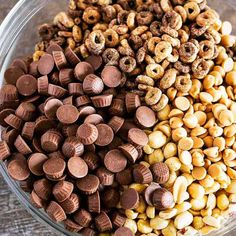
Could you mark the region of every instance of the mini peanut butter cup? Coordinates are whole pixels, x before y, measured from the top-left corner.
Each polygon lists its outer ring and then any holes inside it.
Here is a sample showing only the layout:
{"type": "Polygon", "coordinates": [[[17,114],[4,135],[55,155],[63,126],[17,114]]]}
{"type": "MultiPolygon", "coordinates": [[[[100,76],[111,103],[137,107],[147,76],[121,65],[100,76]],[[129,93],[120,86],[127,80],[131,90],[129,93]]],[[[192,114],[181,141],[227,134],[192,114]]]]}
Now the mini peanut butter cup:
{"type": "Polygon", "coordinates": [[[4,127],[7,127],[8,125],[4,120],[7,116],[8,118],[8,115],[16,113],[14,112],[16,111],[10,108],[6,108],[0,111],[0,125],[4,127]]]}
{"type": "Polygon", "coordinates": [[[99,124],[95,127],[97,127],[98,133],[98,137],[95,143],[96,145],[101,146],[101,147],[106,146],[110,144],[114,138],[114,134],[112,128],[106,124],[99,124]]]}
{"type": "Polygon", "coordinates": [[[20,118],[13,114],[9,114],[4,120],[5,123],[15,129],[19,130],[21,127],[23,122],[20,118]]]}
{"type": "Polygon", "coordinates": [[[113,97],[113,95],[98,95],[100,96],[95,96],[91,98],[93,104],[96,108],[100,108],[109,107],[111,105],[113,97]]]}
{"type": "Polygon", "coordinates": [[[82,235],[85,236],[96,236],[97,234],[93,229],[89,228],[84,228],[81,232],[82,235]]]}
{"type": "Polygon", "coordinates": [[[54,201],[51,201],[47,208],[46,207],[46,211],[49,216],[53,221],[57,222],[61,222],[65,220],[67,219],[65,218],[67,218],[65,213],[63,209],[59,204],[54,201]]]}
{"type": "Polygon", "coordinates": [[[78,57],[74,51],[69,47],[65,50],[65,56],[67,60],[72,66],[76,66],[80,61],[79,57],[78,57]]]}
{"type": "Polygon", "coordinates": [[[174,203],[174,201],[172,193],[167,190],[163,188],[159,188],[155,190],[152,197],[152,203],[155,208],[159,210],[164,210],[168,209],[172,207],[174,203]]]}
{"type": "Polygon", "coordinates": [[[66,219],[64,222],[65,228],[69,231],[75,233],[77,233],[83,229],[83,227],[78,224],[77,224],[73,221],[70,219],[66,219]]]}
{"type": "Polygon", "coordinates": [[[40,76],[39,75],[38,70],[38,61],[34,61],[30,63],[28,73],[33,76],[36,77],[40,76]]]}
{"type": "Polygon", "coordinates": [[[46,201],[50,198],[52,191],[52,185],[50,181],[45,178],[38,180],[34,182],[33,187],[36,194],[42,199],[46,201]]]}
{"type": "Polygon", "coordinates": [[[154,164],[150,167],[151,173],[152,171],[154,181],[160,184],[162,184],[166,183],[169,179],[170,172],[168,167],[167,164],[159,162],[154,164]]]}
{"type": "Polygon", "coordinates": [[[113,173],[117,173],[125,169],[125,168],[127,164],[127,160],[126,158],[120,150],[116,149],[109,151],[106,155],[104,159],[104,164],[108,170],[112,172],[113,173]]]}
{"type": "Polygon", "coordinates": [[[71,214],[78,210],[80,205],[80,199],[78,195],[74,193],[72,193],[66,200],[60,203],[61,206],[64,210],[66,214],[71,214]]]}
{"type": "Polygon", "coordinates": [[[42,153],[35,153],[31,155],[28,159],[28,166],[31,172],[32,173],[37,176],[41,176],[44,175],[43,168],[43,166],[44,162],[48,160],[48,157],[42,153]]]}
{"type": "Polygon", "coordinates": [[[141,107],[141,102],[139,97],[140,96],[134,93],[127,93],[125,97],[125,101],[126,107],[128,113],[132,113],[132,112],[136,111],[136,110],[140,105],[141,107]]]}
{"type": "Polygon", "coordinates": [[[151,173],[150,169],[145,166],[141,164],[139,164],[135,166],[133,170],[133,175],[135,182],[142,184],[148,184],[152,182],[153,180],[152,171],[151,173]]]}
{"type": "Polygon", "coordinates": [[[160,188],[161,188],[160,185],[154,182],[153,182],[145,189],[144,194],[144,196],[145,200],[148,205],[153,206],[152,201],[152,199],[154,191],[160,188]]]}
{"type": "Polygon", "coordinates": [[[105,66],[101,74],[102,79],[105,85],[110,88],[114,88],[119,86],[121,84],[122,74],[118,68],[114,66],[105,66]]]}
{"type": "Polygon", "coordinates": [[[7,69],[4,74],[4,78],[7,84],[15,85],[17,81],[21,76],[25,74],[26,73],[22,70],[23,69],[17,66],[13,66],[13,65],[7,69]]]}
{"type": "Polygon", "coordinates": [[[54,71],[49,77],[49,80],[51,84],[59,85],[60,81],[59,83],[59,72],[58,71],[54,71]]]}
{"type": "Polygon", "coordinates": [[[18,94],[16,86],[9,84],[5,84],[7,85],[3,85],[3,86],[0,90],[0,101],[1,103],[10,102],[14,101],[18,99],[18,94]]]}
{"type": "Polygon", "coordinates": [[[126,218],[125,216],[120,214],[121,213],[116,212],[114,214],[113,212],[111,219],[115,228],[117,228],[121,227],[125,224],[126,218]]]}
{"type": "Polygon", "coordinates": [[[115,149],[120,146],[123,145],[124,142],[123,141],[119,136],[114,136],[114,138],[111,143],[107,146],[109,150],[111,150],[115,149]]]}
{"type": "Polygon", "coordinates": [[[128,138],[129,140],[133,145],[141,147],[147,145],[148,141],[148,137],[144,131],[140,129],[134,128],[133,128],[128,131],[128,138]]]}
{"type": "Polygon", "coordinates": [[[73,100],[73,96],[69,96],[69,97],[64,98],[62,102],[63,102],[63,105],[73,105],[74,101],[73,100]]]}
{"type": "Polygon", "coordinates": [[[130,185],[133,181],[132,169],[131,168],[127,168],[129,169],[126,169],[116,174],[116,181],[121,185],[130,185]]]}
{"type": "Polygon", "coordinates": [[[93,194],[88,196],[87,202],[88,204],[88,210],[91,212],[97,213],[99,214],[101,210],[100,195],[98,191],[97,191],[93,194]]]}
{"type": "Polygon", "coordinates": [[[100,163],[100,159],[99,156],[94,153],[90,151],[87,151],[85,154],[84,152],[83,159],[86,163],[88,166],[89,170],[93,170],[97,169],[100,163]]]}
{"type": "Polygon", "coordinates": [[[32,153],[32,150],[31,149],[25,141],[20,135],[18,135],[14,143],[14,145],[18,151],[19,152],[23,154],[24,155],[26,155],[32,153]]]}
{"type": "Polygon", "coordinates": [[[35,77],[31,75],[23,75],[17,80],[16,85],[16,86],[18,90],[19,94],[23,95],[24,96],[30,96],[34,94],[37,90],[37,81],[35,77]]]}
{"type": "Polygon", "coordinates": [[[52,56],[52,55],[46,53],[46,54],[43,55],[38,62],[38,72],[42,75],[47,75],[51,73],[54,68],[54,60],[52,56]]]}
{"type": "Polygon", "coordinates": [[[67,65],[67,61],[65,56],[63,52],[61,51],[53,51],[52,53],[54,61],[58,70],[60,70],[66,67],[67,65]]]}
{"type": "Polygon", "coordinates": [[[22,181],[27,179],[30,175],[30,171],[28,167],[26,158],[23,155],[22,158],[16,159],[18,158],[15,158],[8,163],[7,168],[9,174],[14,180],[18,181],[22,181]]]}
{"type": "Polygon", "coordinates": [[[34,104],[28,102],[24,102],[20,104],[16,110],[15,114],[24,121],[30,121],[34,118],[36,110],[36,108],[34,104]]]}
{"type": "Polygon", "coordinates": [[[85,123],[85,124],[80,125],[77,131],[77,133],[76,135],[79,139],[84,145],[88,145],[92,144],[97,140],[98,136],[98,130],[95,125],[85,123]]]}
{"type": "Polygon", "coordinates": [[[82,83],[70,83],[69,85],[68,83],[68,88],[69,94],[77,96],[83,95],[84,94],[83,87],[82,83]]]}
{"type": "Polygon", "coordinates": [[[138,152],[136,148],[131,144],[127,143],[128,144],[124,144],[120,146],[119,147],[119,148],[128,159],[131,163],[135,163],[138,158],[138,152]]]}
{"type": "Polygon", "coordinates": [[[85,62],[79,62],[76,66],[74,70],[75,76],[77,80],[82,81],[84,80],[87,75],[92,74],[94,73],[94,69],[89,63],[85,62]]]}
{"type": "Polygon", "coordinates": [[[32,140],[34,135],[35,126],[35,122],[25,122],[25,123],[22,129],[21,133],[22,137],[28,139],[28,140],[32,140]]]}
{"type": "Polygon", "coordinates": [[[85,177],[88,173],[88,167],[86,163],[82,158],[78,157],[74,156],[76,157],[72,157],[68,160],[67,165],[68,170],[71,176],[75,178],[81,178],[85,177]]]}
{"type": "Polygon", "coordinates": [[[92,114],[88,116],[87,116],[84,121],[84,123],[89,123],[95,125],[97,125],[104,122],[104,120],[102,116],[98,114],[92,114]]]}
{"type": "Polygon", "coordinates": [[[58,99],[54,98],[51,99],[46,102],[45,101],[44,112],[45,116],[49,119],[55,119],[57,118],[56,113],[58,108],[63,105],[62,101],[58,99]]]}
{"type": "Polygon", "coordinates": [[[98,177],[94,175],[88,174],[90,175],[88,175],[81,179],[78,179],[76,182],[77,188],[82,192],[87,195],[90,195],[96,192],[99,186],[99,182],[100,184],[98,177]]]}
{"type": "Polygon", "coordinates": [[[76,124],[73,124],[69,125],[64,125],[62,128],[62,132],[63,136],[67,137],[76,136],[76,133],[79,126],[76,124]]]}
{"type": "Polygon", "coordinates": [[[140,106],[136,111],[135,118],[136,123],[141,127],[146,128],[150,128],[154,126],[156,122],[156,116],[153,110],[148,107],[144,106],[140,106]]]}
{"type": "Polygon", "coordinates": [[[102,79],[97,76],[93,74],[88,74],[83,81],[83,89],[84,93],[91,95],[95,95],[99,94],[103,91],[104,87],[104,85],[102,79]]]}
{"type": "Polygon", "coordinates": [[[129,119],[125,119],[123,125],[120,129],[118,133],[118,134],[122,139],[127,140],[128,140],[128,134],[129,130],[131,130],[133,128],[137,128],[137,127],[133,121],[134,120],[129,119]]]}
{"type": "Polygon", "coordinates": [[[119,228],[115,231],[114,236],[125,236],[123,235],[128,236],[134,236],[134,234],[129,228],[125,227],[121,227],[119,228]]]}
{"type": "Polygon", "coordinates": [[[62,142],[63,138],[61,134],[57,131],[52,129],[53,130],[49,130],[41,136],[41,145],[42,149],[46,151],[47,152],[53,152],[57,151],[59,147],[62,142]]]}
{"type": "Polygon", "coordinates": [[[104,167],[100,167],[97,171],[96,174],[100,181],[100,185],[101,184],[105,186],[111,186],[114,182],[114,174],[105,168],[104,167]]]}
{"type": "Polygon", "coordinates": [[[53,152],[47,155],[51,158],[55,158],[53,157],[57,158],[60,158],[64,160],[66,159],[62,152],[59,150],[55,152],[53,152]]]}
{"type": "Polygon", "coordinates": [[[71,105],[61,105],[57,110],[56,115],[59,121],[64,124],[71,124],[75,123],[78,119],[79,118],[79,114],[78,110],[75,106],[71,105]]]}
{"type": "Polygon", "coordinates": [[[79,113],[79,117],[82,118],[88,117],[87,116],[92,114],[96,114],[96,111],[94,107],[92,106],[82,106],[78,108],[79,113]]]}
{"type": "Polygon", "coordinates": [[[134,209],[138,206],[139,202],[139,195],[137,191],[135,189],[129,188],[130,189],[126,189],[121,196],[120,203],[122,208],[125,209],[134,209]]]}
{"type": "Polygon", "coordinates": [[[28,63],[26,61],[19,58],[15,59],[14,59],[11,65],[12,66],[14,66],[20,68],[22,70],[23,70],[24,73],[28,73],[28,63]]]}
{"type": "Polygon", "coordinates": [[[85,59],[87,63],[89,63],[93,67],[95,71],[99,69],[101,66],[103,61],[101,56],[97,55],[91,55],[89,56],[85,59]]]}
{"type": "Polygon", "coordinates": [[[52,55],[53,52],[56,51],[62,51],[64,50],[60,47],[62,46],[60,46],[56,43],[49,43],[51,44],[47,47],[46,52],[52,55]]]}
{"type": "Polygon", "coordinates": [[[76,223],[77,223],[83,227],[89,227],[92,220],[92,216],[91,213],[84,209],[79,209],[81,210],[76,211],[74,215],[74,219],[76,223]]]}
{"type": "Polygon", "coordinates": [[[55,198],[58,202],[62,202],[69,198],[73,191],[74,187],[73,183],[66,181],[59,181],[53,188],[52,192],[55,198]]]}
{"type": "Polygon", "coordinates": [[[66,167],[66,164],[64,160],[60,158],[56,157],[55,158],[51,158],[46,161],[43,165],[43,170],[46,175],[51,177],[55,179],[57,179],[63,176],[64,171],[66,167]]]}
{"type": "Polygon", "coordinates": [[[44,208],[45,204],[45,201],[38,196],[34,190],[31,192],[30,199],[31,203],[37,208],[44,208]]]}
{"type": "Polygon", "coordinates": [[[112,188],[108,188],[110,189],[107,189],[103,192],[102,197],[103,204],[106,208],[110,209],[111,208],[115,208],[118,204],[120,200],[120,194],[118,189],[112,188]]]}
{"type": "Polygon", "coordinates": [[[56,124],[55,121],[48,119],[44,116],[41,116],[36,119],[35,129],[35,133],[40,135],[46,132],[50,129],[56,128],[56,124]]]}
{"type": "Polygon", "coordinates": [[[113,116],[108,123],[109,126],[113,129],[114,133],[116,133],[120,130],[124,123],[125,119],[121,117],[115,116],[113,116]]]}
{"type": "Polygon", "coordinates": [[[0,141],[0,160],[4,160],[8,158],[10,155],[11,154],[10,149],[6,141],[0,141]]]}
{"type": "Polygon", "coordinates": [[[110,107],[109,108],[109,113],[112,115],[120,116],[124,116],[125,112],[125,103],[123,99],[120,99],[116,98],[112,100],[112,103],[110,107]]]}
{"type": "Polygon", "coordinates": [[[37,79],[37,83],[38,93],[43,95],[47,95],[48,93],[48,88],[49,84],[48,77],[46,74],[45,76],[43,76],[37,79]]]}
{"type": "Polygon", "coordinates": [[[76,107],[79,107],[87,105],[91,103],[91,102],[90,98],[86,95],[82,95],[82,96],[77,97],[75,101],[76,107]]]}
{"type": "Polygon", "coordinates": [[[59,85],[49,84],[48,87],[48,93],[50,96],[54,96],[56,98],[60,98],[64,97],[67,93],[67,90],[62,87],[58,86],[59,85]]]}
{"type": "Polygon", "coordinates": [[[84,152],[84,146],[77,137],[68,137],[65,141],[62,147],[62,151],[63,153],[66,157],[81,156],[84,152]]]}
{"type": "Polygon", "coordinates": [[[63,87],[67,85],[73,81],[74,79],[74,73],[73,69],[64,68],[66,69],[61,69],[59,73],[59,80],[62,87],[63,85],[63,87]]]}
{"type": "Polygon", "coordinates": [[[106,213],[105,212],[101,212],[95,219],[96,228],[97,228],[99,232],[104,232],[113,230],[112,229],[112,224],[110,219],[106,213]]]}

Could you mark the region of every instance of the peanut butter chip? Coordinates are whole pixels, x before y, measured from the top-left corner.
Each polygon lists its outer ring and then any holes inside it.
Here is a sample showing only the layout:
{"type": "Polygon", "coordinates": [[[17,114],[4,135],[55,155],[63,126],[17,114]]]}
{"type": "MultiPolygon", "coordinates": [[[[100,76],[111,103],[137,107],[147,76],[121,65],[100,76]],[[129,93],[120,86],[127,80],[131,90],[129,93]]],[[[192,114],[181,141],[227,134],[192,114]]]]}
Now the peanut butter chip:
{"type": "Polygon", "coordinates": [[[185,97],[177,97],[174,102],[176,107],[181,110],[183,111],[187,111],[189,109],[190,105],[190,104],[189,100],[185,97]]]}

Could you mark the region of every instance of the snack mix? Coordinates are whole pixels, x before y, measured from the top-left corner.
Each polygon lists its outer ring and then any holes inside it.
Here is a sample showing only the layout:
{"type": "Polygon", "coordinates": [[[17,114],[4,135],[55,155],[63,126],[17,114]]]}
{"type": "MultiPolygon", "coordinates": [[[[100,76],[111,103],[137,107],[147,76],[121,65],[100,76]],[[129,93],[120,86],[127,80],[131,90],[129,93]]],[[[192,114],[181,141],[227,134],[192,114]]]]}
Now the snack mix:
{"type": "Polygon", "coordinates": [[[216,11],[210,8],[204,0],[71,0],[67,11],[61,12],[54,17],[53,23],[45,23],[39,27],[40,42],[36,45],[33,56],[15,59],[5,73],[5,82],[0,91],[0,125],[4,127],[0,144],[0,159],[5,162],[10,176],[19,183],[22,189],[30,194],[30,199],[35,208],[43,208],[52,220],[64,223],[66,229],[84,236],[184,236],[205,235],[222,227],[227,219],[236,212],[236,42],[235,37],[231,35],[232,27],[228,21],[221,21],[216,11]]]}

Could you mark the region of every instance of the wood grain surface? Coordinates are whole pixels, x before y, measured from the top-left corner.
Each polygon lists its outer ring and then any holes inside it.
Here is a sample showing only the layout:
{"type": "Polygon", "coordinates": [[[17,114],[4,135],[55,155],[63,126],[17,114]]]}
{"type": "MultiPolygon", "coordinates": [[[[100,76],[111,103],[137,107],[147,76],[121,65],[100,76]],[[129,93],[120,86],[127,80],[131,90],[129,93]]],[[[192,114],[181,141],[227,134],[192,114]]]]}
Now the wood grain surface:
{"type": "MultiPolygon", "coordinates": [[[[37,236],[57,236],[52,231],[40,223],[31,216],[18,201],[14,194],[10,190],[6,183],[4,181],[0,174],[0,236],[30,236],[34,235],[37,236]]],[[[17,0],[0,0],[0,24],[7,14],[11,9],[17,2],[17,0]]]]}

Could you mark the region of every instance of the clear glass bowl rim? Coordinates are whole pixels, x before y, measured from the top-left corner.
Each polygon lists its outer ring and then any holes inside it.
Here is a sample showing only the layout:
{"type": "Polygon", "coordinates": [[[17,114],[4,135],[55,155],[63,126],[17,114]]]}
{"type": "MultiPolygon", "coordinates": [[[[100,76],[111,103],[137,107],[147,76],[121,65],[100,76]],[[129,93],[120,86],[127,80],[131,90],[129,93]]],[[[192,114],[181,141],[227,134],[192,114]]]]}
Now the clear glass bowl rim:
{"type": "MultiPolygon", "coordinates": [[[[3,66],[5,58],[15,40],[20,33],[22,28],[24,27],[34,14],[35,14],[46,5],[51,2],[49,0],[19,0],[17,3],[8,14],[0,26],[0,72],[0,87],[3,83],[3,66]],[[25,4],[29,5],[31,4],[32,6],[25,9],[25,4]]],[[[54,222],[42,211],[37,209],[30,203],[29,198],[26,193],[22,191],[16,181],[12,180],[8,174],[4,163],[0,161],[0,172],[8,185],[17,198],[23,205],[28,212],[37,220],[52,229],[55,234],[61,235],[61,234],[70,236],[81,235],[77,234],[71,233],[64,228],[63,225],[54,222]]],[[[209,235],[216,236],[220,236],[232,231],[236,228],[236,218],[235,222],[231,222],[225,227],[217,231],[215,231],[209,235]],[[225,232],[224,228],[228,228],[225,232]]],[[[236,0],[227,0],[227,3],[235,7],[236,8],[236,0]]]]}

